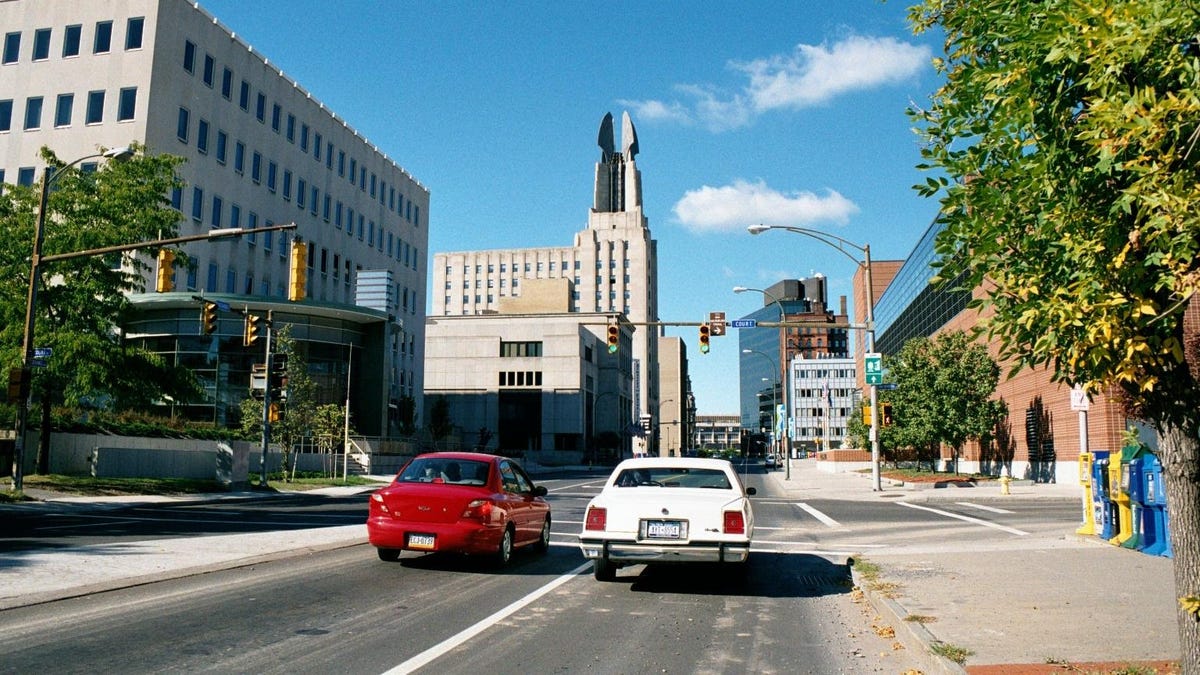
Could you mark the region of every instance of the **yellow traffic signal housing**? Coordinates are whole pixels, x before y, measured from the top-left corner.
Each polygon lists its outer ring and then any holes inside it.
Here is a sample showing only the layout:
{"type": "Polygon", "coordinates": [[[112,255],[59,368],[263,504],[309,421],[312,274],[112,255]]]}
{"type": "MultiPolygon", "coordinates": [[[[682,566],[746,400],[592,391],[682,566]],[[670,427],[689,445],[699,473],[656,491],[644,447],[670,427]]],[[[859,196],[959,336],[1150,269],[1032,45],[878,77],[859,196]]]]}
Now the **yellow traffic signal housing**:
{"type": "Polygon", "coordinates": [[[306,295],[307,271],[307,245],[304,241],[294,240],[291,246],[288,299],[293,302],[305,299],[306,295]]]}
{"type": "Polygon", "coordinates": [[[218,307],[216,303],[205,301],[202,306],[201,317],[201,322],[202,332],[206,335],[210,335],[216,332],[218,317],[218,307]]]}
{"type": "Polygon", "coordinates": [[[247,313],[245,317],[244,336],[243,344],[247,347],[253,346],[259,338],[261,331],[262,317],[247,313]]]}
{"type": "Polygon", "coordinates": [[[871,417],[872,407],[868,404],[863,404],[862,406],[863,418],[863,424],[868,427],[872,426],[871,421],[871,417]]]}
{"type": "Polygon", "coordinates": [[[610,320],[607,326],[607,349],[610,354],[614,354],[618,351],[620,342],[620,328],[617,322],[613,320],[610,320]]]}
{"type": "Polygon", "coordinates": [[[156,292],[162,293],[174,291],[174,270],[173,266],[175,258],[175,252],[168,249],[163,249],[159,251],[157,259],[156,292]]]}
{"type": "Polygon", "coordinates": [[[699,334],[700,352],[703,354],[707,354],[710,349],[710,345],[711,327],[709,323],[702,323],[699,327],[699,334]]]}
{"type": "Polygon", "coordinates": [[[281,418],[281,410],[277,403],[272,402],[269,407],[268,412],[268,420],[272,423],[278,423],[281,418]]]}

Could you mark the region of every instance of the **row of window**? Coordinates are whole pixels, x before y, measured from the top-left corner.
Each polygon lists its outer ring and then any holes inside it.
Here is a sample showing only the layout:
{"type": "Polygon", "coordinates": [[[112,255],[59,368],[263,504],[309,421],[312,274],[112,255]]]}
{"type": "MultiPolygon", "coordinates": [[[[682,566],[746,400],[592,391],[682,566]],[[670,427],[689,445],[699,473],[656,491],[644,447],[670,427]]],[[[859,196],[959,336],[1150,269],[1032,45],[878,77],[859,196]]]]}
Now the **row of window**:
{"type": "MultiPolygon", "coordinates": [[[[44,61],[49,59],[52,49],[54,30],[48,27],[35,29],[33,32],[29,56],[32,61],[44,61]]],[[[73,24],[64,27],[62,31],[61,54],[63,58],[70,58],[79,56],[83,39],[83,24],[73,24]]],[[[92,34],[92,54],[110,53],[113,36],[113,20],[95,22],[92,34]]],[[[21,55],[22,33],[18,31],[5,34],[0,64],[6,65],[18,63],[21,55]]],[[[126,20],[125,50],[136,50],[142,47],[144,28],[144,17],[131,17],[126,20]]]]}
{"type": "MultiPolygon", "coordinates": [[[[333,143],[291,113],[285,113],[279,102],[272,102],[270,110],[270,126],[275,133],[280,134],[316,162],[324,162],[326,169],[331,172],[335,170],[335,149],[337,177],[344,178],[389,210],[416,226],[420,226],[420,206],[414,204],[374,172],[368,174],[366,162],[360,163],[342,149],[336,149],[333,143]]],[[[263,91],[253,91],[250,83],[245,79],[240,79],[237,94],[237,104],[245,113],[252,113],[259,123],[267,124],[267,97],[263,91]]],[[[200,75],[202,83],[211,90],[217,87],[217,62],[211,54],[205,53],[200,61],[200,75]]],[[[182,61],[183,71],[195,76],[199,54],[197,44],[185,39],[182,61]]],[[[219,93],[226,101],[233,102],[235,74],[229,66],[221,66],[219,93]]],[[[186,143],[187,110],[180,108],[180,139],[186,143]]]]}
{"type": "Polygon", "coordinates": [[[540,371],[501,371],[499,374],[499,386],[504,387],[522,387],[527,386],[536,387],[542,385],[542,377],[543,373],[540,371]]]}
{"type": "MultiPolygon", "coordinates": [[[[190,217],[199,225],[205,222],[205,207],[208,206],[208,224],[213,228],[244,228],[252,230],[258,227],[259,219],[257,214],[247,210],[245,224],[242,219],[243,209],[239,204],[230,202],[227,207],[223,196],[212,194],[210,200],[206,200],[205,189],[199,186],[191,186],[190,217]]],[[[365,218],[360,215],[358,221],[358,236],[360,240],[367,240],[369,245],[415,271],[419,268],[419,249],[390,232],[384,232],[382,227],[376,229],[373,221],[369,221],[364,231],[365,218]]],[[[174,188],[171,197],[172,206],[183,213],[183,188],[174,188]]],[[[353,233],[354,210],[347,209],[350,216],[347,226],[348,235],[353,233]]],[[[270,250],[272,232],[263,232],[265,250],[270,250]]],[[[339,200],[337,207],[338,218],[337,227],[341,228],[342,205],[339,200]]],[[[247,235],[248,242],[253,245],[256,241],[255,232],[247,235]]],[[[318,195],[314,186],[312,204],[316,204],[318,195]]],[[[327,214],[330,199],[327,194],[325,201],[327,214]]],[[[316,216],[317,211],[314,207],[311,213],[316,216]]],[[[280,252],[283,256],[285,247],[280,252]]]]}
{"type": "MultiPolygon", "coordinates": [[[[53,128],[68,128],[75,122],[75,103],[76,95],[72,93],[57,94],[54,105],[53,120],[53,128]]],[[[43,128],[46,100],[41,96],[26,97],[23,113],[22,129],[26,131],[35,131],[43,128]]],[[[95,90],[87,93],[83,98],[85,105],[83,121],[87,125],[101,124],[104,120],[107,92],[103,90],[95,90]]],[[[119,122],[134,120],[138,92],[137,87],[119,88],[116,107],[116,117],[119,122]]],[[[10,99],[0,100],[0,132],[11,131],[14,117],[14,101],[10,99]]]]}
{"type": "MultiPolygon", "coordinates": [[[[301,211],[307,210],[314,217],[319,216],[327,223],[332,222],[337,229],[346,229],[347,235],[355,235],[355,215],[358,215],[358,237],[368,245],[402,261],[406,267],[416,268],[416,260],[409,257],[409,252],[416,252],[401,238],[396,245],[396,234],[384,231],[383,223],[374,222],[327,193],[323,196],[318,186],[303,178],[296,177],[288,167],[282,170],[274,160],[266,159],[257,150],[247,151],[246,144],[236,139],[230,145],[229,134],[220,129],[213,130],[207,119],[198,119],[196,127],[196,148],[199,154],[206,155],[212,154],[220,165],[225,166],[232,159],[234,173],[245,176],[248,158],[250,178],[254,185],[264,185],[272,195],[281,195],[284,202],[294,202],[301,211]]],[[[192,136],[191,113],[185,108],[180,108],[177,134],[181,143],[190,143],[192,136]]],[[[192,203],[192,220],[203,221],[203,189],[192,203]]],[[[212,227],[222,227],[221,209],[211,210],[212,227]]],[[[401,196],[401,203],[407,203],[410,214],[414,203],[401,196]]]]}
{"type": "MultiPolygon", "coordinates": [[[[528,262],[523,263],[523,271],[529,273],[533,271],[542,272],[546,263],[539,261],[535,264],[528,262]]],[[[500,263],[499,268],[501,274],[508,272],[508,263],[500,263]]],[[[476,264],[473,271],[477,275],[482,274],[483,265],[476,264]]],[[[521,265],[517,263],[512,263],[512,272],[517,273],[521,271],[521,265]]],[[[556,270],[556,261],[548,261],[548,267],[551,272],[556,270]]],[[[487,264],[487,271],[489,275],[495,272],[495,264],[487,264]]],[[[464,276],[471,273],[471,265],[463,265],[464,276]]],[[[448,265],[445,268],[445,272],[448,277],[453,274],[453,267],[448,265]]],[[[566,271],[568,267],[568,260],[561,260],[561,270],[566,271]]],[[[609,269],[616,269],[616,259],[609,259],[609,269]]],[[[581,261],[575,260],[573,270],[581,270],[581,261]]],[[[630,269],[631,261],[626,258],[623,262],[625,269],[630,269]]],[[[604,266],[602,261],[597,261],[596,270],[602,270],[604,266]]],[[[601,277],[597,277],[598,282],[601,277]]]]}
{"type": "MultiPolygon", "coordinates": [[[[610,297],[610,301],[607,311],[601,303],[602,299],[597,297],[594,311],[598,313],[606,311],[611,312],[618,311],[615,302],[615,297],[610,297]]],[[[490,305],[495,304],[495,296],[491,294],[473,296],[475,305],[485,304],[490,305]]],[[[473,312],[469,307],[472,301],[472,296],[465,295],[461,296],[462,303],[461,314],[468,315],[473,312]]],[[[450,315],[453,296],[447,295],[444,298],[443,315],[450,315]]],[[[576,305],[572,306],[571,311],[576,312],[584,311],[578,306],[579,295],[577,292],[574,298],[576,305]]],[[[626,304],[620,311],[628,315],[631,311],[631,306],[626,304]]],[[[518,297],[518,293],[513,292],[511,297],[518,297]]],[[[627,292],[625,300],[630,299],[627,292]]]]}

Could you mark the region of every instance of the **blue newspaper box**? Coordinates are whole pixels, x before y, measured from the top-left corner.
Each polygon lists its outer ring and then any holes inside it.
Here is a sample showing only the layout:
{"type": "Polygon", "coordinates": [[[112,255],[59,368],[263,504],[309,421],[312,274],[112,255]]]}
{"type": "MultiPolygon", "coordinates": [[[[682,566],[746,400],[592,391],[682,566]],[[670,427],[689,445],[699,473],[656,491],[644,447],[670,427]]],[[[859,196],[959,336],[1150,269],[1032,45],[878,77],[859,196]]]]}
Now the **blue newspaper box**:
{"type": "Polygon", "coordinates": [[[1127,480],[1127,490],[1131,505],[1132,515],[1131,523],[1132,531],[1132,536],[1121,545],[1126,548],[1144,550],[1145,546],[1145,516],[1148,511],[1144,494],[1145,483],[1143,474],[1144,457],[1148,454],[1144,451],[1138,453],[1129,461],[1124,469],[1123,479],[1127,480]]]}
{"type": "Polygon", "coordinates": [[[1172,557],[1166,511],[1166,497],[1160,460],[1154,454],[1147,454],[1142,459],[1141,491],[1144,497],[1144,507],[1142,513],[1142,551],[1147,554],[1172,557]]]}
{"type": "Polygon", "coordinates": [[[1106,451],[1095,451],[1093,455],[1092,470],[1092,489],[1095,531],[1095,535],[1107,541],[1113,537],[1113,509],[1109,494],[1109,459],[1110,453],[1106,451]]]}

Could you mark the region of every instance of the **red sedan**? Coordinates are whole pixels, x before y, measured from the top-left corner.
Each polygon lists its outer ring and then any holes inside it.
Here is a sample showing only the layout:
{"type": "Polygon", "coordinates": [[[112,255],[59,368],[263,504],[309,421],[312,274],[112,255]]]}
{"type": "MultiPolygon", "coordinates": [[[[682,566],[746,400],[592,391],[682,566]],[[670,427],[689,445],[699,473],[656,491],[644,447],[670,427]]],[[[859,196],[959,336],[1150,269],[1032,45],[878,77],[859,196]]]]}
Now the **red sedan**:
{"type": "Polygon", "coordinates": [[[512,459],[486,454],[462,452],[440,452],[420,455],[404,466],[391,484],[373,493],[370,498],[367,525],[369,541],[376,548],[380,560],[395,561],[403,550],[426,552],[452,552],[491,556],[502,566],[509,561],[515,548],[531,546],[544,553],[549,547],[551,514],[544,487],[535,485],[519,464],[512,459]]]}

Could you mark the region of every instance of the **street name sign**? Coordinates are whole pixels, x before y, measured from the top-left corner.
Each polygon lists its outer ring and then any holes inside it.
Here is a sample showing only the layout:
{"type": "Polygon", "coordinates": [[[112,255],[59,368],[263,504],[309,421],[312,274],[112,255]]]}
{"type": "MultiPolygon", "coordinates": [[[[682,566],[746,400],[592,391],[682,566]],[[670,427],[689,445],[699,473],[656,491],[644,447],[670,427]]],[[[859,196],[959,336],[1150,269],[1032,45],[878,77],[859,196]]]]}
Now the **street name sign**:
{"type": "Polygon", "coordinates": [[[757,321],[749,319],[739,319],[737,320],[733,320],[729,322],[729,326],[736,328],[753,328],[757,326],[757,321]]]}

